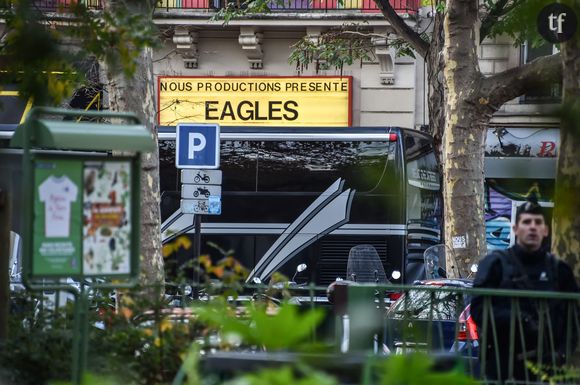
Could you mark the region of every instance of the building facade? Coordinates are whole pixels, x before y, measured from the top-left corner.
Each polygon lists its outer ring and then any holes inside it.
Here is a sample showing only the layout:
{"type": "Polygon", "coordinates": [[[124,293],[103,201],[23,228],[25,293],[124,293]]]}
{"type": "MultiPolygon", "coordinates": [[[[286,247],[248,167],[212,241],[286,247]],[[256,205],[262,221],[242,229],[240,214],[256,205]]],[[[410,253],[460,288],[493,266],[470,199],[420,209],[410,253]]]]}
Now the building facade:
{"type": "MultiPolygon", "coordinates": [[[[398,126],[412,128],[425,124],[423,81],[423,63],[408,57],[396,57],[395,50],[387,45],[387,35],[393,36],[389,26],[372,1],[358,1],[348,0],[341,4],[329,1],[271,3],[271,12],[234,19],[225,26],[221,20],[212,20],[215,14],[214,6],[224,4],[188,3],[176,1],[164,1],[155,14],[155,21],[166,38],[162,47],[156,53],[154,72],[157,77],[171,76],[236,79],[241,77],[254,82],[264,77],[339,77],[350,78],[349,93],[350,100],[346,111],[336,110],[338,114],[348,113],[351,117],[350,122],[344,121],[318,125],[343,126],[398,126]],[[340,68],[324,68],[325,63],[321,61],[299,65],[288,62],[294,45],[305,37],[316,45],[322,33],[351,23],[357,23],[364,27],[361,33],[369,35],[370,52],[368,60],[358,61],[340,68]]],[[[394,6],[401,15],[407,18],[410,25],[416,25],[415,17],[418,10],[418,2],[396,0],[394,6]]],[[[213,90],[203,88],[200,92],[196,90],[180,95],[186,98],[197,98],[193,102],[201,102],[208,96],[211,100],[213,90]]],[[[290,125],[316,125],[316,122],[302,122],[298,120],[283,122],[290,125]]],[[[224,124],[254,124],[259,123],[239,121],[224,124]]],[[[307,96],[308,90],[296,93],[295,97],[307,96]]],[[[323,92],[317,96],[323,101],[326,97],[323,92]]],[[[263,121],[264,126],[275,122],[263,121]]]]}

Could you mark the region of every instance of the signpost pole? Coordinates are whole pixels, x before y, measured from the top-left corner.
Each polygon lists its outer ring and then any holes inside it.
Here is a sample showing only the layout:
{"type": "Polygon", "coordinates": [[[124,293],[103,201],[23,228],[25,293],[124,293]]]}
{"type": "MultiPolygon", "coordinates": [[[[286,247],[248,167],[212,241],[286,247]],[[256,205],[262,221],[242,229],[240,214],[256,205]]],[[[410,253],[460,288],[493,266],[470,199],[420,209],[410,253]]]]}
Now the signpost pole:
{"type": "Polygon", "coordinates": [[[86,364],[88,341],[88,294],[83,283],[80,284],[80,292],[75,293],[75,300],[74,311],[75,315],[74,320],[73,353],[72,381],[74,385],[79,385],[82,383],[82,379],[86,364]]]}
{"type": "MultiPolygon", "coordinates": [[[[81,297],[80,293],[75,293],[74,316],[73,336],[72,367],[72,383],[76,385],[81,384],[82,378],[82,370],[81,368],[83,360],[81,356],[83,348],[82,347],[82,321],[81,317],[82,311],[81,309],[82,305],[81,297]]],[[[81,289],[82,291],[82,284],[81,289]]]]}
{"type": "Polygon", "coordinates": [[[201,250],[201,214],[194,214],[194,227],[195,231],[194,236],[194,245],[193,249],[194,253],[193,258],[193,293],[194,299],[198,299],[199,288],[200,280],[200,265],[199,261],[201,250]]]}
{"type": "Polygon", "coordinates": [[[176,168],[181,169],[181,201],[180,206],[182,214],[194,214],[193,221],[194,228],[192,276],[193,298],[198,300],[200,280],[201,228],[201,215],[221,215],[221,185],[222,175],[219,166],[220,144],[220,130],[219,125],[213,124],[179,123],[176,128],[176,149],[175,160],[176,168]]]}

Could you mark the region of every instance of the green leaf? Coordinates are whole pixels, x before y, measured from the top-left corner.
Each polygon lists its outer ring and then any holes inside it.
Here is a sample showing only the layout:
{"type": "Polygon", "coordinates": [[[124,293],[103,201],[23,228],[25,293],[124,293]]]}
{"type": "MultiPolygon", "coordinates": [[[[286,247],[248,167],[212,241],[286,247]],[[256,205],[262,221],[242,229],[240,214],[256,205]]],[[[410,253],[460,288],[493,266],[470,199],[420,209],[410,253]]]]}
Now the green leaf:
{"type": "MultiPolygon", "coordinates": [[[[120,385],[121,383],[113,378],[104,376],[100,376],[94,375],[90,373],[86,373],[83,377],[81,383],[83,385],[120,385]]],[[[55,382],[50,382],[50,385],[72,385],[72,382],[64,382],[59,381],[55,382]]]]}
{"type": "Polygon", "coordinates": [[[433,370],[433,360],[429,355],[418,353],[405,355],[393,355],[379,365],[379,371],[380,385],[421,385],[425,384],[436,385],[445,385],[449,384],[458,385],[475,385],[479,383],[476,380],[466,375],[460,366],[451,371],[443,372],[433,370]]]}
{"type": "MultiPolygon", "coordinates": [[[[514,39],[514,46],[518,46],[522,44],[526,41],[530,41],[534,47],[547,43],[539,34],[537,30],[537,17],[541,10],[547,3],[545,0],[516,0],[508,5],[514,8],[508,8],[509,11],[504,15],[492,26],[488,37],[492,38],[499,35],[507,35],[514,39]]],[[[488,4],[488,9],[492,8],[495,2],[488,4]]]]}
{"type": "Polygon", "coordinates": [[[273,369],[267,369],[261,370],[255,373],[244,375],[226,383],[226,385],[337,385],[337,380],[333,377],[322,372],[310,369],[306,370],[302,367],[298,369],[303,369],[301,373],[296,373],[295,369],[289,366],[273,369]]]}
{"type": "Polygon", "coordinates": [[[263,346],[270,350],[275,350],[296,348],[304,344],[310,337],[312,332],[324,317],[324,311],[320,309],[311,309],[304,311],[295,305],[285,303],[281,305],[274,314],[264,306],[258,306],[253,303],[246,305],[247,317],[236,317],[235,311],[224,302],[218,302],[208,306],[193,309],[199,316],[200,320],[220,329],[224,335],[231,334],[237,335],[247,344],[263,346]]]}

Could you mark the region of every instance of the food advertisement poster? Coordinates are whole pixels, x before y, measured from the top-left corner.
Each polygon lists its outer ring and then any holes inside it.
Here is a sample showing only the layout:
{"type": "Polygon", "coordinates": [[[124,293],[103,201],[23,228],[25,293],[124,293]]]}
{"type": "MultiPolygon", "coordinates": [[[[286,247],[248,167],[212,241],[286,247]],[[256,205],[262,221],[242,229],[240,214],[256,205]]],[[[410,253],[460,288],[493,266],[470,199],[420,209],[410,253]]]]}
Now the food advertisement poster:
{"type": "Polygon", "coordinates": [[[83,216],[83,272],[85,276],[96,275],[106,275],[129,274],[131,266],[130,252],[131,233],[130,214],[131,191],[130,186],[131,174],[130,161],[110,162],[86,162],[84,167],[83,216]]]}
{"type": "Polygon", "coordinates": [[[80,255],[81,251],[81,236],[80,232],[82,200],[82,162],[77,160],[48,160],[36,162],[34,180],[34,210],[33,261],[32,270],[33,274],[50,276],[57,275],[78,275],[81,271],[80,255]]]}

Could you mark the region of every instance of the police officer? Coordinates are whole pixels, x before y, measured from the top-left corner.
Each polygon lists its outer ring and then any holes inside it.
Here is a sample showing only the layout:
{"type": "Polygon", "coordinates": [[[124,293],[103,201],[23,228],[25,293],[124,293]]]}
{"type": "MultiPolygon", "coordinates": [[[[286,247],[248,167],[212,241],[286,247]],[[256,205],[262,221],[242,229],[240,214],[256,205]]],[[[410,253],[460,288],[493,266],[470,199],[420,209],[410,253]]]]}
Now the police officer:
{"type": "MultiPolygon", "coordinates": [[[[526,362],[539,363],[543,365],[562,365],[567,351],[574,351],[577,339],[571,335],[567,336],[569,310],[574,318],[579,313],[574,313],[570,301],[558,300],[544,301],[548,316],[543,316],[543,326],[541,331],[540,301],[529,298],[519,298],[513,312],[511,298],[490,296],[492,307],[488,308],[487,325],[484,325],[484,308],[485,296],[474,296],[471,303],[471,314],[478,327],[480,343],[482,339],[483,327],[487,327],[487,337],[486,346],[480,346],[480,359],[485,352],[486,360],[484,371],[487,380],[504,382],[507,378],[519,381],[532,381],[536,378],[526,367],[526,362]],[[513,373],[510,373],[510,345],[514,346],[513,373]],[[512,313],[515,318],[515,326],[514,341],[510,338],[512,313]],[[495,324],[490,321],[492,316],[495,324]]],[[[564,262],[551,255],[542,244],[549,231],[540,204],[529,200],[517,208],[515,224],[513,230],[516,236],[516,244],[506,250],[496,250],[481,260],[474,283],[474,288],[492,288],[522,290],[539,290],[569,292],[578,292],[579,288],[570,267],[564,262]]],[[[571,326],[577,336],[574,319],[571,326]]]]}

